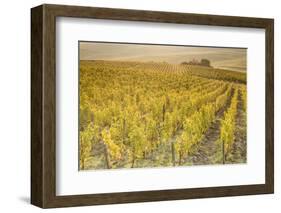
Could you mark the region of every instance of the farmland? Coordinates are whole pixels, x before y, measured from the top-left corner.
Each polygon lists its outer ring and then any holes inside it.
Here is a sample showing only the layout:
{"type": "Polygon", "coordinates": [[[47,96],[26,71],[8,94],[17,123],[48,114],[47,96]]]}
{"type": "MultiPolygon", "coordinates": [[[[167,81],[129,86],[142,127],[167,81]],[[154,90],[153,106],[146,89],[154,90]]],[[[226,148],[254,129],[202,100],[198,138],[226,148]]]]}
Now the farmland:
{"type": "Polygon", "coordinates": [[[172,64],[164,62],[143,62],[99,60],[80,60],[79,103],[79,170],[102,169],[141,168],[221,164],[246,163],[246,134],[247,121],[246,117],[247,107],[246,73],[194,65],[172,64]]]}

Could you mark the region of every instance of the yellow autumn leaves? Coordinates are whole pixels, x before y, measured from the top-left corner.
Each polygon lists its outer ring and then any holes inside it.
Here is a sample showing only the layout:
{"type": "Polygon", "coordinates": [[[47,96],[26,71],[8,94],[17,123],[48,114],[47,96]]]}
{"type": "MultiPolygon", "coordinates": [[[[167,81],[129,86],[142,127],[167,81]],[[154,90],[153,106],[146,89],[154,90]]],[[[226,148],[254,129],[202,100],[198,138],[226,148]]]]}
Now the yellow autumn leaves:
{"type": "MultiPolygon", "coordinates": [[[[184,164],[184,157],[195,151],[206,131],[214,120],[217,112],[224,107],[230,96],[234,83],[221,80],[225,77],[228,81],[236,76],[228,72],[217,73],[209,79],[204,77],[208,71],[200,70],[197,66],[192,72],[186,67],[161,63],[114,62],[106,61],[80,61],[80,115],[79,119],[80,169],[102,169],[144,167],[163,165],[167,166],[184,164]],[[199,71],[194,74],[194,70],[199,71]]],[[[221,136],[222,140],[232,140],[227,136],[221,136]]],[[[222,131],[226,131],[230,127],[226,125],[222,131]]],[[[241,93],[246,97],[246,91],[241,93]]],[[[243,80],[243,75],[238,78],[243,80]]]]}

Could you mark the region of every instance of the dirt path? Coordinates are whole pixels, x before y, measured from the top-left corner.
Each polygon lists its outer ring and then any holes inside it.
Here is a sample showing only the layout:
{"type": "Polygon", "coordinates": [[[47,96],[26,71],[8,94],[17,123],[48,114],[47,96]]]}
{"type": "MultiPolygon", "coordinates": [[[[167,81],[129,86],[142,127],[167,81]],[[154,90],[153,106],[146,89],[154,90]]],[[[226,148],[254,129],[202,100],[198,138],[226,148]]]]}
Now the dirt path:
{"type": "Polygon", "coordinates": [[[236,119],[236,126],[235,139],[233,144],[233,148],[227,159],[226,163],[246,163],[247,157],[246,152],[247,154],[247,146],[246,141],[247,135],[246,130],[247,128],[246,113],[243,109],[243,102],[241,92],[239,89],[238,98],[237,114],[236,119]]]}
{"type": "Polygon", "coordinates": [[[234,91],[232,88],[231,94],[225,106],[217,112],[215,121],[213,123],[210,127],[206,132],[204,137],[200,143],[198,151],[194,154],[185,158],[185,161],[184,165],[199,165],[214,164],[218,164],[223,162],[221,162],[222,156],[221,147],[217,144],[217,140],[218,140],[220,135],[220,131],[221,119],[223,118],[224,112],[230,105],[234,91]]]}

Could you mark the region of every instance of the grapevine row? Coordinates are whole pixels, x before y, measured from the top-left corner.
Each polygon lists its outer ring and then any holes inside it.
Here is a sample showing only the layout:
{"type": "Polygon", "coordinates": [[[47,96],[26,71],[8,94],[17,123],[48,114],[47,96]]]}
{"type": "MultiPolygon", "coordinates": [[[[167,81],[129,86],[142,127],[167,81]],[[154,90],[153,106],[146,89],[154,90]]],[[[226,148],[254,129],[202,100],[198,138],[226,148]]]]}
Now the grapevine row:
{"type": "Polygon", "coordinates": [[[220,136],[220,140],[219,141],[222,147],[222,160],[224,164],[226,160],[226,157],[231,150],[235,137],[236,117],[237,112],[238,96],[238,89],[236,88],[232,99],[231,102],[230,106],[225,113],[224,116],[223,120],[221,122],[220,136]]]}
{"type": "Polygon", "coordinates": [[[196,111],[189,117],[184,121],[183,129],[183,133],[177,138],[175,145],[175,149],[178,153],[179,157],[179,165],[183,164],[183,157],[189,154],[196,152],[200,141],[201,141],[204,136],[204,134],[209,128],[213,121],[215,120],[216,114],[219,110],[225,106],[231,93],[232,87],[233,86],[229,85],[225,93],[221,94],[222,95],[217,96],[213,102],[209,103],[208,102],[204,105],[197,111],[196,111]]]}

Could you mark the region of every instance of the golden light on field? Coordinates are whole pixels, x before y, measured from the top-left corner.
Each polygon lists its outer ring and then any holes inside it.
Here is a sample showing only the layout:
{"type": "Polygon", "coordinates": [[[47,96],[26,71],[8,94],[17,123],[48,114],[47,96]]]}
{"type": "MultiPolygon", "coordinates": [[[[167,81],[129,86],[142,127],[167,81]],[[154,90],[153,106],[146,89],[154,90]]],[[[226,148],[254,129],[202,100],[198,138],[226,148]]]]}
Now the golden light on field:
{"type": "Polygon", "coordinates": [[[160,167],[240,163],[246,163],[247,159],[246,130],[247,122],[246,115],[247,111],[246,68],[246,49],[166,46],[93,43],[82,43],[80,44],[79,119],[79,165],[81,170],[160,167]]]}
{"type": "Polygon", "coordinates": [[[180,64],[181,62],[188,61],[195,59],[199,60],[203,58],[207,58],[211,61],[213,66],[217,68],[221,68],[240,71],[246,71],[246,57],[247,49],[243,48],[227,48],[205,47],[181,46],[150,45],[130,44],[106,43],[84,42],[80,42],[80,60],[107,60],[130,61],[148,62],[152,61],[157,62],[165,62],[173,64],[180,64]]]}

